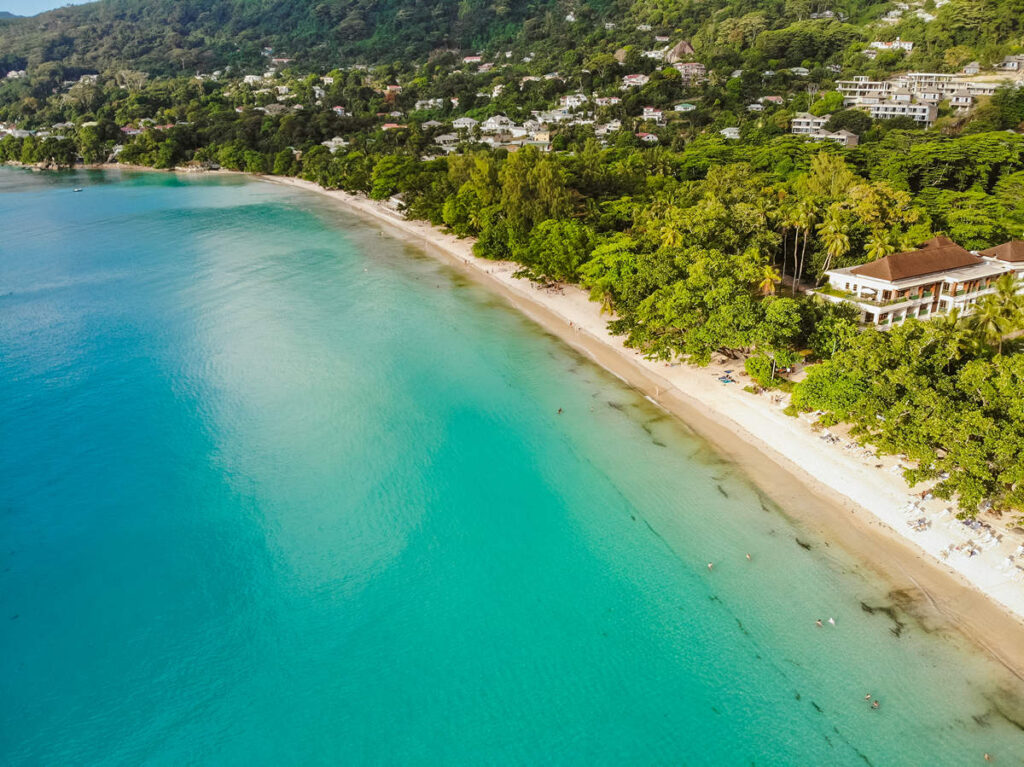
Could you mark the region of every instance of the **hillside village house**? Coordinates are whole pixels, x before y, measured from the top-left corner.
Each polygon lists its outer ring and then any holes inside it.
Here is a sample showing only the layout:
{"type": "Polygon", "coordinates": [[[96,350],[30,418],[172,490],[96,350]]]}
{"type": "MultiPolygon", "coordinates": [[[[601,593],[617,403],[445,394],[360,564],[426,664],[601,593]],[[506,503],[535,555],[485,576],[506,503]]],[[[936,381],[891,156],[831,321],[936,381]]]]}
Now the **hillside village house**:
{"type": "Polygon", "coordinates": [[[574,93],[561,96],[560,99],[560,104],[562,107],[567,109],[578,108],[586,105],[588,101],[588,97],[582,93],[574,93]]]}
{"type": "Polygon", "coordinates": [[[901,50],[907,52],[912,52],[915,43],[908,41],[903,41],[898,37],[893,41],[874,41],[869,44],[869,47],[876,50],[889,51],[901,50]]]}
{"type": "Polygon", "coordinates": [[[706,79],[706,68],[704,64],[697,62],[676,62],[673,66],[680,74],[685,84],[690,85],[702,82],[706,79]]]}
{"type": "Polygon", "coordinates": [[[1006,56],[1002,62],[996,65],[998,69],[1015,72],[1024,70],[1024,56],[1020,55],[1013,55],[1011,56],[1006,56]]]}
{"type": "Polygon", "coordinates": [[[649,106],[644,106],[641,118],[646,121],[653,121],[659,124],[663,123],[663,112],[659,109],[649,106]]]}
{"type": "Polygon", "coordinates": [[[639,87],[647,84],[649,77],[644,74],[630,74],[623,76],[620,90],[626,90],[633,87],[639,87]]]}
{"type": "Polygon", "coordinates": [[[955,308],[963,315],[971,314],[976,302],[983,296],[994,292],[994,283],[1002,274],[1013,273],[1020,279],[1024,276],[1024,241],[1016,240],[977,253],[969,252],[948,238],[939,236],[929,240],[917,249],[891,255],[866,264],[827,271],[828,287],[814,292],[829,301],[849,303],[858,309],[863,323],[885,328],[900,324],[909,318],[927,318],[937,314],[947,314],[955,308]]]}
{"type": "Polygon", "coordinates": [[[479,125],[482,132],[493,133],[508,132],[516,125],[513,121],[504,115],[499,114],[491,117],[479,125]]]}
{"type": "Polygon", "coordinates": [[[813,133],[824,128],[831,118],[830,114],[818,116],[805,112],[799,112],[791,119],[791,133],[797,135],[804,135],[813,133]]]}
{"type": "Polygon", "coordinates": [[[803,135],[807,138],[814,141],[831,141],[847,148],[851,148],[857,146],[859,142],[859,137],[855,134],[846,130],[842,130],[831,132],[822,128],[803,135]]]}

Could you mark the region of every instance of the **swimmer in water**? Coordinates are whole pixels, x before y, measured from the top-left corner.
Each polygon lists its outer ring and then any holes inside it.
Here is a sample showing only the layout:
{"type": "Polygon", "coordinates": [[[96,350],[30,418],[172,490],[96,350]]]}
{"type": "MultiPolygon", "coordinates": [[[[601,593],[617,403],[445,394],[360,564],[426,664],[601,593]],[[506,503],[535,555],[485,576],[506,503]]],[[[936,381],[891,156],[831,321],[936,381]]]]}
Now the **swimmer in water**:
{"type": "Polygon", "coordinates": [[[711,569],[712,571],[713,565],[713,564],[709,562],[707,566],[710,572],[711,569]]]}
{"type": "Polygon", "coordinates": [[[879,702],[876,700],[872,702],[871,707],[876,710],[879,709],[879,702]]]}
{"type": "Polygon", "coordinates": [[[835,618],[830,617],[827,622],[833,626],[837,625],[834,619],[835,618]]]}
{"type": "Polygon", "coordinates": [[[751,556],[748,552],[746,555],[746,559],[749,561],[751,560],[751,556]]]}
{"type": "Polygon", "coordinates": [[[823,624],[821,620],[819,619],[818,618],[815,622],[815,625],[818,627],[823,627],[823,624]]]}

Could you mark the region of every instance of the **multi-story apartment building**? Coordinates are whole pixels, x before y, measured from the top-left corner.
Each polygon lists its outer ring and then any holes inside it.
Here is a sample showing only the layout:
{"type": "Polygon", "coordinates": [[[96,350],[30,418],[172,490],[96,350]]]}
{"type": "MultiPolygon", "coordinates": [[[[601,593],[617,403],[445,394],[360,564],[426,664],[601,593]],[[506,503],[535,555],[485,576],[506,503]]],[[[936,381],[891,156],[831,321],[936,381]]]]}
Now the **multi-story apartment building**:
{"type": "Polygon", "coordinates": [[[930,126],[935,121],[937,114],[937,106],[933,103],[918,103],[897,99],[892,99],[878,103],[864,105],[873,119],[888,119],[903,116],[908,117],[926,126],[930,126]]]}
{"type": "Polygon", "coordinates": [[[835,87],[844,97],[844,107],[862,105],[865,98],[888,98],[896,92],[909,92],[915,100],[936,103],[962,93],[974,97],[992,95],[1001,83],[995,82],[976,82],[964,80],[953,74],[941,73],[909,72],[897,76],[888,81],[874,81],[865,76],[858,76],[850,80],[838,80],[835,87]]]}
{"type": "Polygon", "coordinates": [[[865,76],[857,76],[850,80],[840,80],[836,82],[836,89],[844,96],[844,107],[854,106],[864,97],[876,97],[881,98],[887,95],[892,86],[888,81],[874,81],[865,76]]]}

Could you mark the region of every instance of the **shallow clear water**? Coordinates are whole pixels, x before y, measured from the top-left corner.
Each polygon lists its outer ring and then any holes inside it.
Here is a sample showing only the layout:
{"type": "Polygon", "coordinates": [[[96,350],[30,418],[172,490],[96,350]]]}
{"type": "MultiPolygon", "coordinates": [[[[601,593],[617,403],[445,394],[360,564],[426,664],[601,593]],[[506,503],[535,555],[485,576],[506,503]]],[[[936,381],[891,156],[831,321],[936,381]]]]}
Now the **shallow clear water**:
{"type": "Polygon", "coordinates": [[[831,764],[970,764],[989,751],[1006,765],[1022,759],[1024,734],[1006,719],[1020,702],[997,668],[944,635],[928,634],[902,613],[865,612],[860,604],[891,605],[885,586],[857,570],[850,558],[794,526],[703,444],[644,400],[451,271],[307,194],[234,178],[185,178],[159,174],[39,174],[0,168],[0,762],[7,764],[831,764]],[[867,691],[882,701],[879,712],[868,709],[867,691]]]}

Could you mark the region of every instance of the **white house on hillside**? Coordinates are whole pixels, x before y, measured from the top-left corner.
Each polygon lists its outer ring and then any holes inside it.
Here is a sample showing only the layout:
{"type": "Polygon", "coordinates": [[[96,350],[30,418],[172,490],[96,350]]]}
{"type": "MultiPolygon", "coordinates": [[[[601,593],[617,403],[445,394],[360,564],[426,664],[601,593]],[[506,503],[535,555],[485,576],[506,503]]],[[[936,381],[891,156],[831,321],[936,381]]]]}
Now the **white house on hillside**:
{"type": "Polygon", "coordinates": [[[791,133],[796,135],[809,134],[815,131],[823,129],[831,118],[831,115],[816,116],[806,112],[797,112],[791,120],[791,133]]]}

